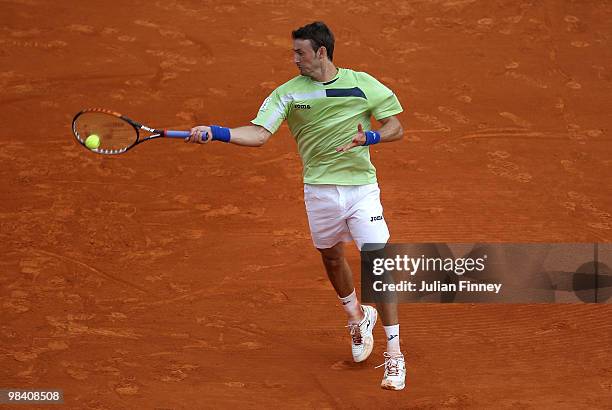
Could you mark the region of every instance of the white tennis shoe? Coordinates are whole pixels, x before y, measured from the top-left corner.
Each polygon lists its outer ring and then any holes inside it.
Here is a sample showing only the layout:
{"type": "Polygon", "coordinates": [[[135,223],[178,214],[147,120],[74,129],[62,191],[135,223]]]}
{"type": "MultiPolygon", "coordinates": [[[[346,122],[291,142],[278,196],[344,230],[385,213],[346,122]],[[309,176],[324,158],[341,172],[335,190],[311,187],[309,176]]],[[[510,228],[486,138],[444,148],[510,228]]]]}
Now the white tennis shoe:
{"type": "Polygon", "coordinates": [[[406,369],[403,353],[397,353],[391,354],[387,352],[384,352],[385,363],[375,367],[378,368],[384,366],[385,370],[381,385],[382,389],[395,390],[402,390],[405,386],[406,369]]]}
{"type": "Polygon", "coordinates": [[[351,337],[352,355],[355,362],[361,362],[366,360],[372,352],[374,342],[372,333],[377,320],[378,313],[374,307],[366,305],[362,305],[361,308],[364,313],[364,317],[359,324],[349,324],[348,326],[351,337]]]}

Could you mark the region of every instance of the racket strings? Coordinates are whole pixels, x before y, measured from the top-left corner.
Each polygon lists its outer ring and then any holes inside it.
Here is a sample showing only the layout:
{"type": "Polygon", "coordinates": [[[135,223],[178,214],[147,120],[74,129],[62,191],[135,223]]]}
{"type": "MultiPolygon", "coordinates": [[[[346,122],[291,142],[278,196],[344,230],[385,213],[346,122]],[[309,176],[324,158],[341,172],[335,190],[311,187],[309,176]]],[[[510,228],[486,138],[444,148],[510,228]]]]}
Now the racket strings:
{"type": "Polygon", "coordinates": [[[138,139],[138,135],[136,129],[131,125],[120,118],[108,113],[100,112],[84,112],[75,120],[74,125],[75,136],[82,144],[86,143],[88,136],[97,135],[99,139],[99,146],[94,150],[101,153],[115,154],[123,152],[136,143],[138,139]]]}

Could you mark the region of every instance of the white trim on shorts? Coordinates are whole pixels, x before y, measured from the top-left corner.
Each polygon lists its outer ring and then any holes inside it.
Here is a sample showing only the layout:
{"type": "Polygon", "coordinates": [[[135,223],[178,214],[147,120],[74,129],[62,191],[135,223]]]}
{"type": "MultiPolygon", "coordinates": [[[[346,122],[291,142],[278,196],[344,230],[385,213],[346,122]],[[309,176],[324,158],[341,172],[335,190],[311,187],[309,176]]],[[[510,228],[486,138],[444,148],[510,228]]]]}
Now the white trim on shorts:
{"type": "Polygon", "coordinates": [[[364,185],[326,185],[304,184],[304,198],[312,239],[315,247],[321,249],[330,248],[340,242],[348,242],[354,240],[359,250],[367,243],[386,243],[389,238],[389,231],[383,216],[383,209],[380,199],[380,190],[377,183],[364,185]]]}

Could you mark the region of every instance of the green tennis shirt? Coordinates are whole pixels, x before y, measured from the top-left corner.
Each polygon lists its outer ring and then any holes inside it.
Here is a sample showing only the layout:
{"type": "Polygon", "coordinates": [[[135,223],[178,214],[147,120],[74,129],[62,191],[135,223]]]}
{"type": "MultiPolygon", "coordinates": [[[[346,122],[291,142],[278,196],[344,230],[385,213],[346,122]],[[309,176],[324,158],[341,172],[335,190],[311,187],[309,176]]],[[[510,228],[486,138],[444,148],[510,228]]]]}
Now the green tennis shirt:
{"type": "Polygon", "coordinates": [[[348,69],[340,68],[334,80],[323,83],[314,81],[309,77],[300,75],[278,87],[265,99],[252,123],[263,127],[272,133],[276,132],[285,119],[296,141],[303,164],[303,173],[304,183],[313,184],[361,185],[376,183],[376,170],[370,160],[369,146],[356,147],[344,153],[338,153],[335,149],[350,142],[357,131],[360,122],[365,130],[370,130],[370,119],[372,115],[378,120],[400,113],[403,109],[394,93],[369,74],[348,69]]]}

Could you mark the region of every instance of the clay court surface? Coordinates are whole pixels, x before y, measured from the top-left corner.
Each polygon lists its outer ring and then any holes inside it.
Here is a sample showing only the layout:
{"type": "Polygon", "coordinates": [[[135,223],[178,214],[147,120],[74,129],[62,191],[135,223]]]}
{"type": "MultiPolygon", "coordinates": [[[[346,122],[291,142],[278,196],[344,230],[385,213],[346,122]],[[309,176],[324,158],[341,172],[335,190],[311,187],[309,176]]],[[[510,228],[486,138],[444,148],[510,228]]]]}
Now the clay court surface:
{"type": "MultiPolygon", "coordinates": [[[[365,364],[352,364],[344,316],[311,243],[303,204],[300,159],[286,125],[263,148],[251,149],[217,143],[199,147],[174,140],[151,141],[115,159],[91,154],[74,141],[69,126],[74,113],[89,106],[113,109],[153,126],[181,129],[212,123],[235,127],[250,121],[269,92],[298,73],[292,62],[290,31],[317,18],[326,21],[336,33],[335,64],[371,73],[395,91],[406,110],[399,117],[407,131],[403,142],[372,147],[393,242],[612,242],[611,37],[612,3],[608,1],[390,1],[386,2],[174,1],[88,2],[70,1],[2,0],[0,18],[0,387],[64,389],[66,408],[100,409],[267,408],[531,408],[604,409],[612,404],[612,309],[609,304],[507,305],[400,305],[403,347],[408,364],[407,389],[398,393],[379,389],[385,332],[377,326],[375,351],[365,364]]],[[[358,254],[352,245],[347,248],[351,265],[357,270],[358,254]]]]}

